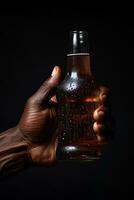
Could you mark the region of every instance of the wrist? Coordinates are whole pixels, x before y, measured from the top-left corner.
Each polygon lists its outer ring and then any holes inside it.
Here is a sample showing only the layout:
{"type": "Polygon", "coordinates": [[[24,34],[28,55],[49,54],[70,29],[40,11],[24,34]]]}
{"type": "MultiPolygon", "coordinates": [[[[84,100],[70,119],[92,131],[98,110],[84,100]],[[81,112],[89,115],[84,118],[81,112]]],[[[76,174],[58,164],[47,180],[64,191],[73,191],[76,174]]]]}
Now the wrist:
{"type": "Polygon", "coordinates": [[[9,129],[1,134],[0,135],[0,175],[6,175],[20,170],[30,165],[31,165],[31,160],[29,152],[29,143],[25,140],[23,138],[17,126],[16,127],[9,129]]]}
{"type": "Polygon", "coordinates": [[[18,126],[15,127],[14,138],[16,142],[18,142],[19,145],[25,146],[27,156],[30,162],[31,160],[32,162],[30,151],[31,148],[33,148],[33,144],[26,138],[24,137],[22,132],[20,130],[18,126]]]}
{"type": "Polygon", "coordinates": [[[53,164],[56,160],[56,146],[53,144],[48,144],[50,145],[44,144],[37,144],[35,145],[30,147],[29,151],[29,155],[33,163],[37,164],[38,165],[44,165],[53,164]]]}
{"type": "Polygon", "coordinates": [[[18,134],[22,136],[23,142],[25,142],[27,146],[27,154],[30,161],[35,164],[40,165],[45,165],[54,163],[56,159],[57,140],[52,140],[52,142],[47,144],[46,142],[38,143],[37,142],[35,143],[30,141],[28,135],[26,138],[23,134],[19,128],[18,126],[18,134]]]}

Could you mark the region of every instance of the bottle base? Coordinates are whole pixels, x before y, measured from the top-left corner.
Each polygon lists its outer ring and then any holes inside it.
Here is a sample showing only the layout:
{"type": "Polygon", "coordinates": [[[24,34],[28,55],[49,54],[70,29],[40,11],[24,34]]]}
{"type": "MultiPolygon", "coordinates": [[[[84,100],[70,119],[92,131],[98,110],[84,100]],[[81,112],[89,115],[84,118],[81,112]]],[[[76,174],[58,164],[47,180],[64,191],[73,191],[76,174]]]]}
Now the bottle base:
{"type": "Polygon", "coordinates": [[[102,149],[101,146],[76,146],[71,145],[67,146],[59,146],[57,149],[57,160],[60,161],[85,161],[89,162],[87,161],[92,161],[97,160],[101,158],[102,152],[101,153],[102,149]]]}

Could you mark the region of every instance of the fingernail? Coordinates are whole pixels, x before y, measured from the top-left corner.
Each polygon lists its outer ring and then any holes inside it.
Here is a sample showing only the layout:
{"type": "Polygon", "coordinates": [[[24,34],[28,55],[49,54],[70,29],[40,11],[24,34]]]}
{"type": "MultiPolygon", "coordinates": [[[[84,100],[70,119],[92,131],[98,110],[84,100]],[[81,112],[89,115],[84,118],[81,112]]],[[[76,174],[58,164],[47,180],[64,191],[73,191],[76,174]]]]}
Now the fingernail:
{"type": "Polygon", "coordinates": [[[104,112],[102,110],[98,112],[100,116],[103,116],[104,114],[104,112]]]}
{"type": "Polygon", "coordinates": [[[107,100],[108,96],[105,94],[102,95],[102,100],[105,101],[107,100]]]}
{"type": "Polygon", "coordinates": [[[55,74],[56,74],[58,70],[58,66],[55,66],[51,74],[51,76],[55,76],[55,74]]]}
{"type": "Polygon", "coordinates": [[[105,98],[108,96],[105,94],[103,94],[102,97],[105,98]]]}

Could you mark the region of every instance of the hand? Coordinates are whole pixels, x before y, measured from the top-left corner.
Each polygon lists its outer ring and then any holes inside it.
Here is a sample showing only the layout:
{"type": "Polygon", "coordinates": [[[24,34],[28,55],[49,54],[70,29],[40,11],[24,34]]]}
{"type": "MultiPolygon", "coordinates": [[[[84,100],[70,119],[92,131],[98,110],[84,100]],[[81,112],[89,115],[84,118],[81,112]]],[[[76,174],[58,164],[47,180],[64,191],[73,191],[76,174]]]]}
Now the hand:
{"type": "MultiPolygon", "coordinates": [[[[31,147],[29,153],[34,163],[43,164],[53,163],[56,158],[57,139],[56,128],[57,130],[56,121],[56,107],[57,103],[55,95],[55,90],[56,86],[60,83],[61,76],[61,72],[60,67],[56,66],[53,71],[51,76],[45,81],[35,94],[30,97],[27,102],[22,116],[18,125],[18,129],[25,140],[28,141],[31,147]]],[[[111,135],[111,122],[109,118],[110,114],[109,109],[107,105],[108,95],[108,89],[100,86],[100,105],[95,111],[93,116],[95,120],[93,127],[99,141],[105,140],[109,136],[108,133],[109,131],[111,135]]]]}
{"type": "Polygon", "coordinates": [[[111,114],[111,108],[109,100],[110,93],[109,95],[109,89],[103,86],[100,86],[99,103],[99,107],[94,111],[93,116],[93,117],[95,121],[93,125],[94,132],[96,133],[97,139],[99,141],[103,143],[107,142],[113,138],[114,134],[114,129],[113,131],[114,125],[114,120],[111,114]]]}

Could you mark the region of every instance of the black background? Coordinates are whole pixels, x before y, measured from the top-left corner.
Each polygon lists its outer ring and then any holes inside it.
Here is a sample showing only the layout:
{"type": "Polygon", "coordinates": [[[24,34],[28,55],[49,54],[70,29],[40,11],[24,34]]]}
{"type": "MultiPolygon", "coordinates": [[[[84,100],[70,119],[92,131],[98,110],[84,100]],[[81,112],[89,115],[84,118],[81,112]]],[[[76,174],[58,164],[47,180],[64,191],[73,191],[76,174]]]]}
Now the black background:
{"type": "Polygon", "coordinates": [[[129,16],[131,12],[126,6],[114,4],[91,4],[90,1],[88,5],[82,1],[80,5],[75,6],[66,2],[62,5],[54,5],[53,1],[51,6],[42,5],[38,2],[34,3],[32,1],[29,7],[25,2],[14,5],[1,5],[0,10],[0,92],[1,96],[0,101],[0,130],[1,132],[17,124],[23,111],[25,103],[28,97],[34,93],[45,79],[49,76],[54,65],[61,65],[64,72],[66,61],[68,31],[76,29],[86,29],[89,33],[92,65],[92,71],[95,77],[100,84],[108,86],[111,91],[111,100],[114,114],[116,121],[116,136],[113,142],[107,146],[100,161],[82,164],[78,163],[64,163],[51,167],[33,167],[0,182],[0,198],[3,199],[7,197],[14,197],[14,199],[35,198],[43,198],[70,199],[74,198],[87,199],[114,199],[128,196],[128,114],[129,112],[127,100],[129,98],[126,94],[129,86],[129,75],[128,56],[131,49],[128,45],[128,39],[132,29],[129,16]]]}

